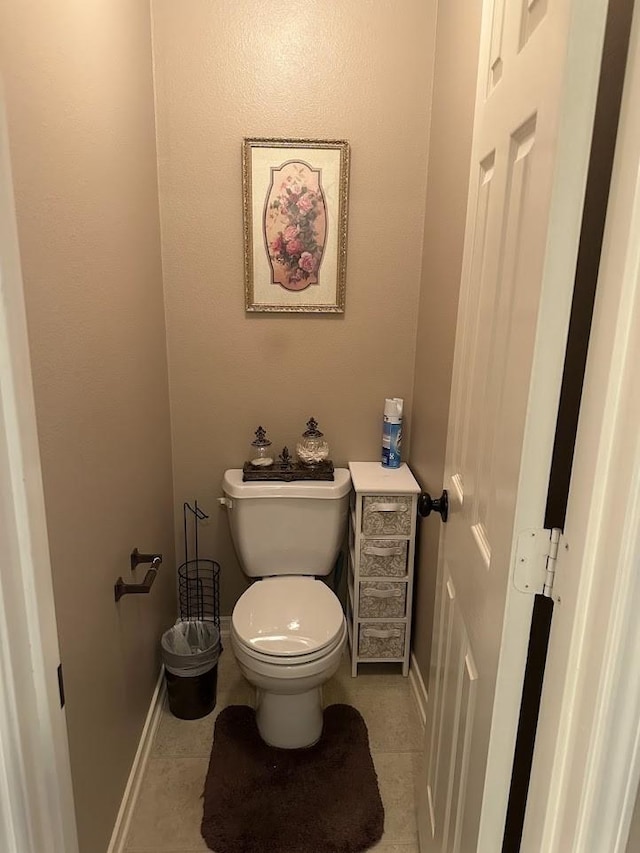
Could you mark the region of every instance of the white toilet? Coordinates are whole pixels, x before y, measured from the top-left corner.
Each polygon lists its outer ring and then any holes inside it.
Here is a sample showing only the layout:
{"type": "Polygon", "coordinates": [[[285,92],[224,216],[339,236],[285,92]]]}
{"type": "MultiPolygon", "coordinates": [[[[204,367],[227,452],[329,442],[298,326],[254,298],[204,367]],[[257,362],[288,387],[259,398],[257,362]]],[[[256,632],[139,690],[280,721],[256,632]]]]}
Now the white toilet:
{"type": "Polygon", "coordinates": [[[243,482],[241,469],[225,471],[223,486],[233,542],[244,572],[251,578],[262,578],[247,589],[237,602],[231,618],[231,644],[243,675],[257,689],[256,718],[259,731],[265,743],[282,748],[310,747],[320,738],[323,723],[321,687],[337,670],[347,637],[345,619],[339,599],[324,582],[315,578],[331,573],[345,533],[351,484],[349,470],[336,468],[334,481],[243,482]]]}

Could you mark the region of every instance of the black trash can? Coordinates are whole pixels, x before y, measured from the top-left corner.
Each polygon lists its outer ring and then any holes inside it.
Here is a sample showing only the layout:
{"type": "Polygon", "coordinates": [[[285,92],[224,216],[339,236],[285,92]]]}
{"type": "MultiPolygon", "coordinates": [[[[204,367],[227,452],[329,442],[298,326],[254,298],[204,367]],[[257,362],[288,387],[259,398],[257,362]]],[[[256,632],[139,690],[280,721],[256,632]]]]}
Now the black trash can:
{"type": "Polygon", "coordinates": [[[213,622],[190,620],[179,622],[163,634],[161,641],[162,660],[164,665],[169,705],[172,714],[181,719],[198,719],[210,713],[215,708],[217,685],[217,667],[220,650],[220,635],[218,627],[213,622]]]}

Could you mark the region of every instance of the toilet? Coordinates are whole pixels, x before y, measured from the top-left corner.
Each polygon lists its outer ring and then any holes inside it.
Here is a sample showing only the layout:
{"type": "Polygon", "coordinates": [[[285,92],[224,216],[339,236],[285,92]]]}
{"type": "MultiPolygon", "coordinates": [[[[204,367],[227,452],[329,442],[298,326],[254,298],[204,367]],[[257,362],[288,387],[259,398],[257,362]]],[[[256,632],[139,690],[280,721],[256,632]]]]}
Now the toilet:
{"type": "Polygon", "coordinates": [[[256,689],[256,722],[262,739],[269,745],[284,748],[309,747],[319,740],[322,731],[322,685],[337,671],[347,637],[346,622],[341,604],[332,590],[319,578],[330,574],[342,544],[347,522],[351,481],[348,469],[335,469],[335,481],[260,481],[244,482],[242,469],[225,471],[223,482],[224,504],[227,508],[232,539],[243,570],[248,577],[256,580],[238,600],[231,618],[231,646],[243,675],[256,689]]]}

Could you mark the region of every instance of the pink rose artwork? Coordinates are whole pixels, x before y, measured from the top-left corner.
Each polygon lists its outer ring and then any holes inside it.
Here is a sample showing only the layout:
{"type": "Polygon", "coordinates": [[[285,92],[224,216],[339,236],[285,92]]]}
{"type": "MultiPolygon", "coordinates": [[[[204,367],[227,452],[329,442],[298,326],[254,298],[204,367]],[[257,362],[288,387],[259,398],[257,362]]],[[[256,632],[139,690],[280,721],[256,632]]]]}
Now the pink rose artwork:
{"type": "Polygon", "coordinates": [[[310,211],[313,207],[313,196],[311,193],[307,192],[300,197],[298,201],[298,208],[305,213],[310,211]]]}
{"type": "Polygon", "coordinates": [[[285,249],[287,253],[291,256],[300,256],[304,249],[304,245],[301,240],[297,239],[287,241],[285,249]]]}
{"type": "Polygon", "coordinates": [[[272,283],[292,291],[301,291],[312,285],[318,284],[326,237],[326,204],[321,182],[321,171],[300,160],[293,160],[271,169],[271,182],[267,192],[264,210],[264,241],[272,272],[272,283]]]}
{"type": "Polygon", "coordinates": [[[314,273],[316,268],[316,259],[311,253],[307,252],[303,252],[298,263],[299,267],[306,272],[310,274],[314,273]]]}

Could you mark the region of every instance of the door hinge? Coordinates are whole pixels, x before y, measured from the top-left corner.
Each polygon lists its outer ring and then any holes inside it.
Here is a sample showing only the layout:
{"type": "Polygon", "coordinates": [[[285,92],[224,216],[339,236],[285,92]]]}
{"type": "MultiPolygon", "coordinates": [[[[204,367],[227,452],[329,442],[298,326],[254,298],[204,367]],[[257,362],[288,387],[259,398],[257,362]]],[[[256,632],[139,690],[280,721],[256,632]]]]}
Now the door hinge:
{"type": "Polygon", "coordinates": [[[553,589],[561,531],[558,527],[551,529],[530,529],[524,531],[518,536],[514,571],[514,585],[520,592],[543,595],[547,597],[553,597],[553,589]]]}
{"type": "Polygon", "coordinates": [[[60,701],[60,709],[64,708],[65,704],[65,700],[64,683],[63,677],[62,664],[60,663],[57,669],[57,674],[59,691],[60,701]]]}

